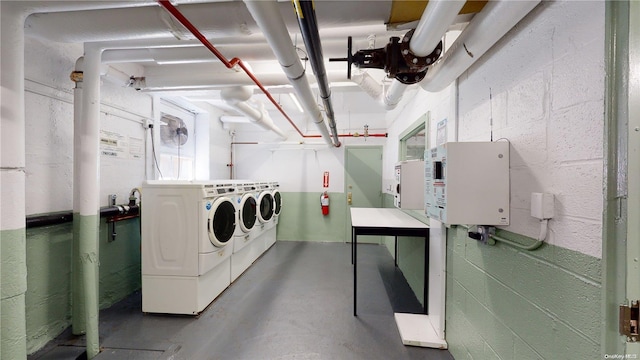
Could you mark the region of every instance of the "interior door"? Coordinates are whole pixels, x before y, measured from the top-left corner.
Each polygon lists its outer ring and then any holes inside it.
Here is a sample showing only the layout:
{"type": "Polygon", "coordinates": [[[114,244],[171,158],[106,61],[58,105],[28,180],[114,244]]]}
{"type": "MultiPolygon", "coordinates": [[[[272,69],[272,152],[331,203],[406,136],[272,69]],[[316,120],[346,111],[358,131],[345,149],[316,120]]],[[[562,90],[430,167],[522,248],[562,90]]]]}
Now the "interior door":
{"type": "MultiPolygon", "coordinates": [[[[382,146],[348,146],[345,150],[345,188],[347,195],[347,207],[346,238],[347,242],[351,242],[351,226],[350,207],[356,207],[379,208],[383,205],[382,194],[382,146]]],[[[380,244],[382,240],[382,236],[358,236],[358,242],[362,242],[380,244]]]]}

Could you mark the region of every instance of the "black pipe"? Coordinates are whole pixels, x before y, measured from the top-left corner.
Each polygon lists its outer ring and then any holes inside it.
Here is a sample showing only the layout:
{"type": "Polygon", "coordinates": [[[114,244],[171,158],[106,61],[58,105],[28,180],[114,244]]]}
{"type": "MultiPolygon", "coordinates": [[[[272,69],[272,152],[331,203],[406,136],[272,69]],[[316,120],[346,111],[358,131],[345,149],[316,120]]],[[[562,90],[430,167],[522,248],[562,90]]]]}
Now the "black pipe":
{"type": "MultiPolygon", "coordinates": [[[[26,217],[26,229],[32,228],[55,225],[71,222],[73,221],[73,211],[64,211],[56,213],[44,215],[30,215],[26,217]]],[[[109,217],[119,215],[138,215],[140,212],[140,205],[135,205],[131,206],[127,205],[118,205],[114,206],[100,207],[100,217],[109,217]]]]}
{"type": "Polygon", "coordinates": [[[45,215],[31,215],[26,217],[26,228],[29,229],[30,228],[47,226],[61,224],[73,221],[73,214],[71,211],[65,212],[67,211],[57,213],[45,215]]]}
{"type": "Polygon", "coordinates": [[[335,117],[331,101],[331,94],[324,64],[323,58],[323,54],[315,11],[311,0],[296,0],[292,2],[296,11],[298,23],[311,65],[316,77],[318,86],[334,140],[335,146],[340,146],[340,142],[337,131],[335,117]]]}

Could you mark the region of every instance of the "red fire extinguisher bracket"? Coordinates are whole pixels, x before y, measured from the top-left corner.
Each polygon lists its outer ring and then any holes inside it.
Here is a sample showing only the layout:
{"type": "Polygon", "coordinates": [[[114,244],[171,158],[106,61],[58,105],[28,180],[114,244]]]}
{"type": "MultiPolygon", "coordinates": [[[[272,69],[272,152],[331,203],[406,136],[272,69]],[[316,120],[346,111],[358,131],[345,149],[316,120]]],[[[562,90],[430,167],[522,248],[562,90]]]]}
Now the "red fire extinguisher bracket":
{"type": "Polygon", "coordinates": [[[326,191],[322,193],[320,199],[322,213],[325,217],[326,216],[329,214],[329,196],[327,192],[326,191]]]}

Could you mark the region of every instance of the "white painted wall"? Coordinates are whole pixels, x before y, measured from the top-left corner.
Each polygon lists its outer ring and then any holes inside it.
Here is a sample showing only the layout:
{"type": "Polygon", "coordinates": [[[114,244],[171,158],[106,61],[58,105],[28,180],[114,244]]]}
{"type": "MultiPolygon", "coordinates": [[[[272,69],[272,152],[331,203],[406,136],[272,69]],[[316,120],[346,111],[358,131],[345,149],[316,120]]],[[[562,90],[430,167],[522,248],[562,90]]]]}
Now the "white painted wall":
{"type": "MultiPolygon", "coordinates": [[[[459,78],[457,104],[454,88],[435,94],[420,90],[404,99],[399,107],[388,114],[390,143],[424,112],[431,112],[431,143],[435,141],[434,125],[441,119],[448,118],[448,140],[455,140],[455,119],[458,112],[458,141],[487,141],[507,138],[511,143],[511,224],[506,230],[536,238],[539,232],[539,222],[530,216],[530,192],[546,192],[555,194],[556,217],[549,222],[548,243],[597,257],[601,256],[601,221],[603,205],[602,199],[604,95],[604,3],[600,1],[544,2],[459,78]]],[[[387,183],[393,179],[393,164],[397,159],[397,146],[387,146],[385,152],[384,179],[387,183]]]]}
{"type": "MultiPolygon", "coordinates": [[[[341,137],[342,146],[338,148],[329,146],[320,138],[309,138],[303,139],[279,113],[270,112],[271,117],[282,130],[290,135],[286,142],[281,144],[269,143],[277,140],[277,136],[255,125],[244,124],[237,128],[235,142],[261,142],[257,145],[243,145],[239,144],[234,146],[235,179],[245,179],[278,181],[282,192],[317,192],[326,190],[330,192],[344,192],[344,150],[346,146],[371,145],[386,145],[387,137],[341,137]],[[323,172],[330,172],[330,185],[328,189],[322,187],[323,172]]],[[[385,111],[364,93],[335,91],[332,95],[338,131],[340,134],[353,133],[363,134],[365,124],[385,124],[385,111]],[[350,113],[357,110],[361,113],[350,113]]],[[[290,115],[304,134],[318,134],[317,127],[306,118],[293,114],[290,115]]],[[[372,125],[369,129],[369,133],[385,133],[386,130],[372,125]]]]}
{"type": "MultiPolygon", "coordinates": [[[[84,52],[81,44],[54,44],[27,37],[25,41],[26,126],[27,130],[26,143],[26,214],[35,214],[72,209],[73,185],[73,102],[72,90],[75,85],[69,78],[76,60],[84,52]]],[[[141,119],[151,117],[151,100],[148,95],[139,93],[132,89],[120,87],[109,82],[103,82],[102,89],[101,129],[116,132],[127,138],[131,137],[144,140],[145,135],[141,119]]],[[[139,186],[144,179],[145,162],[143,158],[133,158],[128,151],[125,157],[116,157],[101,156],[101,166],[100,170],[101,188],[100,194],[101,206],[107,205],[107,195],[113,193],[118,195],[118,203],[127,203],[130,189],[139,186]]]]}

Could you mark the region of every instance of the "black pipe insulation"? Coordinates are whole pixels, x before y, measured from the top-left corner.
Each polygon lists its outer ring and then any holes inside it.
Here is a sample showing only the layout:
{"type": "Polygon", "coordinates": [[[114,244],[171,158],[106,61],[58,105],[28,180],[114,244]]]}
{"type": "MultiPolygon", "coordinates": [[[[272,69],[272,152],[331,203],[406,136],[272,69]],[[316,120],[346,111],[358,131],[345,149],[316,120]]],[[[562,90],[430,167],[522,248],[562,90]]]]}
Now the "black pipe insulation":
{"type": "Polygon", "coordinates": [[[297,18],[301,33],[311,65],[316,77],[318,86],[333,137],[335,146],[340,146],[340,141],[338,135],[334,113],[331,101],[331,93],[324,63],[322,48],[320,38],[316,16],[312,0],[294,0],[293,4],[296,10],[297,18]]]}
{"type": "MultiPolygon", "coordinates": [[[[56,213],[44,215],[30,215],[26,217],[26,229],[32,228],[55,225],[71,222],[73,221],[73,211],[64,211],[56,213]]],[[[140,205],[116,205],[114,206],[100,207],[100,217],[109,217],[119,215],[139,215],[140,211],[140,205]]]]}

